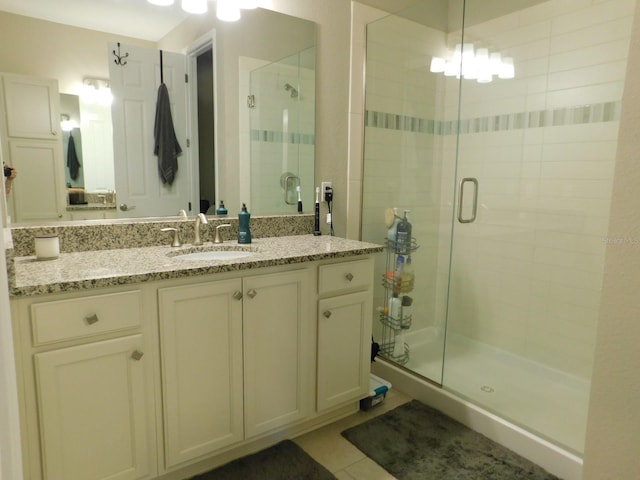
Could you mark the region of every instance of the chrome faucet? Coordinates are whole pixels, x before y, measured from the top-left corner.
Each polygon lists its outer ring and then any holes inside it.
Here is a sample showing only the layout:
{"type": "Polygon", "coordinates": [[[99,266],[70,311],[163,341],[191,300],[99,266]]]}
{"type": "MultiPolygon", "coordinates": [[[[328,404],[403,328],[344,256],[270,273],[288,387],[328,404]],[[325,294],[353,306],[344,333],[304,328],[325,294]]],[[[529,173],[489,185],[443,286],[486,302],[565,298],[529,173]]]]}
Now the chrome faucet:
{"type": "Polygon", "coordinates": [[[200,236],[200,228],[201,224],[207,224],[208,222],[206,217],[204,213],[200,213],[196,216],[195,225],[195,237],[193,243],[194,246],[202,245],[203,243],[200,236]]]}
{"type": "Polygon", "coordinates": [[[173,232],[173,236],[172,247],[180,247],[181,243],[179,235],[179,230],[176,228],[171,227],[167,227],[165,228],[161,228],[162,233],[163,232],[173,232]]]}
{"type": "Polygon", "coordinates": [[[224,243],[223,242],[220,232],[220,229],[224,227],[229,227],[232,225],[228,224],[221,224],[217,226],[216,227],[216,232],[214,242],[216,244],[224,243]]]}

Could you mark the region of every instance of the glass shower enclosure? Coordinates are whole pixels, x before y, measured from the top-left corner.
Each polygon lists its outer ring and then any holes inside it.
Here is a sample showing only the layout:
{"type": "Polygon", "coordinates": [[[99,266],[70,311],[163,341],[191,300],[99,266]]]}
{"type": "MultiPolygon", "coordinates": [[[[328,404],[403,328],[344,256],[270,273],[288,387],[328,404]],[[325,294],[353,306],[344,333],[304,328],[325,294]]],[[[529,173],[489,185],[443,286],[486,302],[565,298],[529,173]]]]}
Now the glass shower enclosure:
{"type": "Polygon", "coordinates": [[[250,127],[249,135],[250,149],[249,175],[250,179],[250,201],[254,214],[287,214],[297,212],[297,190],[299,186],[303,203],[309,212],[314,200],[315,139],[315,47],[310,47],[283,59],[256,68],[250,72],[250,94],[247,99],[250,127]]]}
{"type": "MultiPolygon", "coordinates": [[[[414,278],[411,328],[390,332],[383,322],[374,321],[374,339],[383,343],[402,333],[406,355],[395,357],[391,349],[384,357],[422,377],[578,455],[583,453],[592,364],[598,318],[620,111],[634,7],[634,1],[537,0],[424,0],[401,12],[367,25],[366,96],[362,229],[362,240],[381,243],[387,239],[386,209],[408,210],[417,249],[412,255],[414,278]]],[[[375,295],[383,318],[388,292],[382,279],[375,295]]],[[[380,256],[376,274],[386,279],[387,257],[380,256]]]]}

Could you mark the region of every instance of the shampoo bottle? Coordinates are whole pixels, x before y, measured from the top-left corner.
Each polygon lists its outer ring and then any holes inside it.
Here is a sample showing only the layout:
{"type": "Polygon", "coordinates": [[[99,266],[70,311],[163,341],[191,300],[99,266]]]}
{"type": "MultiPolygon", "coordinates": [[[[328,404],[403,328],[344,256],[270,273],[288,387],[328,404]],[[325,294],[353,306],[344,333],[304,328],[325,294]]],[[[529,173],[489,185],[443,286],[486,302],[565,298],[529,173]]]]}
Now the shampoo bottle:
{"type": "Polygon", "coordinates": [[[250,214],[247,210],[246,206],[243,202],[242,208],[238,215],[239,224],[238,231],[238,244],[251,244],[250,219],[250,214]]]}
{"type": "Polygon", "coordinates": [[[407,215],[409,211],[405,209],[404,215],[401,221],[397,224],[396,239],[396,252],[400,254],[408,254],[411,248],[412,230],[412,225],[408,220],[407,215]]]}

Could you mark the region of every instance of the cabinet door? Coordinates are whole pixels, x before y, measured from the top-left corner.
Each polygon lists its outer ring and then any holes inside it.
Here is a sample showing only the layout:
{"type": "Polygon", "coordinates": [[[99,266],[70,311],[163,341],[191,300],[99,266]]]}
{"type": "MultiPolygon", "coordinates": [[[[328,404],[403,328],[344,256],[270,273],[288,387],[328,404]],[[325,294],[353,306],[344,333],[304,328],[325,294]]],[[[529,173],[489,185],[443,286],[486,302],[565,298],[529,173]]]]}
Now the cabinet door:
{"type": "Polygon", "coordinates": [[[244,349],[245,371],[245,431],[247,438],[304,418],[311,413],[313,406],[314,369],[313,364],[315,352],[314,344],[315,316],[309,309],[310,303],[308,298],[310,286],[309,271],[303,271],[250,277],[244,280],[244,349]]]}
{"type": "Polygon", "coordinates": [[[318,384],[317,401],[318,411],[333,407],[350,400],[358,400],[368,395],[370,366],[372,309],[372,299],[370,291],[367,291],[320,300],[318,311],[318,384]]]}
{"type": "Polygon", "coordinates": [[[66,204],[64,197],[64,174],[61,149],[59,143],[37,140],[9,140],[10,159],[6,162],[16,168],[19,173],[19,179],[14,182],[12,189],[12,194],[15,210],[15,221],[58,220],[63,217],[66,204]]]}
{"type": "Polygon", "coordinates": [[[35,359],[40,417],[44,477],[48,480],[89,479],[130,480],[146,477],[150,473],[149,444],[146,416],[148,405],[145,387],[144,363],[147,359],[142,357],[142,335],[126,337],[36,354],[35,359]]]}
{"type": "Polygon", "coordinates": [[[4,87],[8,137],[16,137],[49,140],[58,138],[60,134],[59,97],[57,80],[15,75],[4,75],[4,87]]]}
{"type": "Polygon", "coordinates": [[[232,280],[160,289],[159,296],[162,360],[166,455],[166,464],[168,468],[209,453],[243,439],[242,372],[242,318],[241,281],[232,280]]]}

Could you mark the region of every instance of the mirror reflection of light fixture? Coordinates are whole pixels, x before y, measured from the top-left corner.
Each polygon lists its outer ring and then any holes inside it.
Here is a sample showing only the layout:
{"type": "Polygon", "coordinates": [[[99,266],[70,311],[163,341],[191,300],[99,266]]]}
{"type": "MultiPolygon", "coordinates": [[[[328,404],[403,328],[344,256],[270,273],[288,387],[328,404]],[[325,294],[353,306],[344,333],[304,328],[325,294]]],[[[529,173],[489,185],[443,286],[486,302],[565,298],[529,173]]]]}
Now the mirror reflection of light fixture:
{"type": "Polygon", "coordinates": [[[433,73],[442,73],[446,76],[453,76],[470,80],[475,80],[479,83],[487,83],[492,82],[494,75],[501,79],[511,79],[515,77],[515,71],[513,58],[503,56],[498,52],[491,52],[486,48],[475,48],[474,44],[470,43],[456,45],[452,53],[449,60],[441,57],[432,57],[429,70],[433,73]]]}
{"type": "MultiPolygon", "coordinates": [[[[259,4],[259,0],[216,0],[216,16],[220,21],[231,22],[238,21],[241,16],[240,9],[253,9],[257,8],[259,4]]],[[[208,10],[208,4],[210,0],[181,0],[181,7],[185,12],[193,14],[205,14],[208,10]]],[[[146,0],[152,4],[162,6],[168,6],[173,5],[174,0],[146,0]]]]}
{"type": "Polygon", "coordinates": [[[75,123],[70,120],[70,116],[67,114],[61,114],[61,127],[62,131],[64,131],[68,132],[72,131],[75,126],[74,124],[75,123]]]}
{"type": "Polygon", "coordinates": [[[219,20],[227,22],[231,22],[238,21],[241,15],[240,12],[240,8],[235,0],[217,0],[216,5],[216,15],[219,20]]]}
{"type": "Polygon", "coordinates": [[[205,14],[208,10],[208,0],[181,0],[181,6],[184,11],[188,13],[195,14],[205,14]]]}
{"type": "Polygon", "coordinates": [[[89,104],[96,103],[103,105],[111,105],[113,98],[109,85],[108,80],[93,78],[85,78],[83,81],[83,87],[81,95],[82,101],[89,104]]]}

